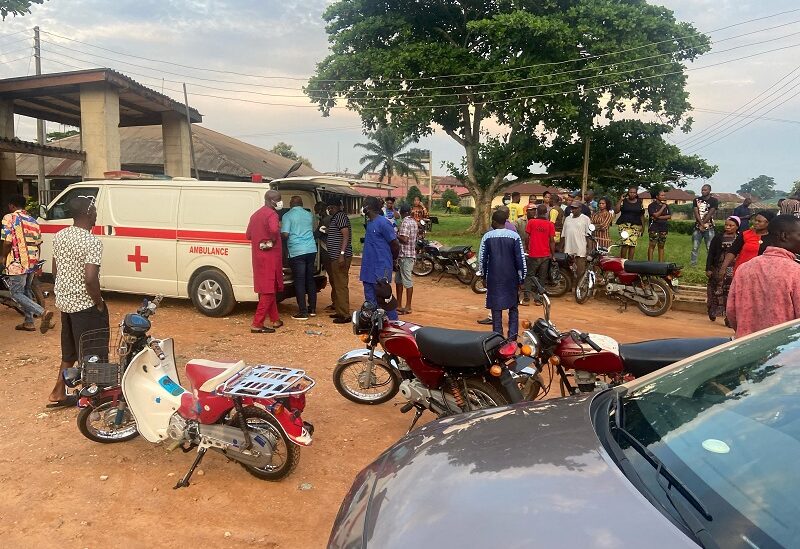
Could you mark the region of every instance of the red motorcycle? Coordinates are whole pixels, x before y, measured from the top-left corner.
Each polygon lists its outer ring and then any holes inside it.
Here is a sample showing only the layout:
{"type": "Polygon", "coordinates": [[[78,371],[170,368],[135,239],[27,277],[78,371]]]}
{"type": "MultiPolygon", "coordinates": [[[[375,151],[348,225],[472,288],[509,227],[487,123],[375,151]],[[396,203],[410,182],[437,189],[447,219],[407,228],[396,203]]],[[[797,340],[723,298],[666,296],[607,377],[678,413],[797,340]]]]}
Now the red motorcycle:
{"type": "MultiPolygon", "coordinates": [[[[617,297],[626,307],[628,301],[633,301],[643,313],[649,316],[659,316],[667,312],[672,307],[673,293],[677,288],[681,267],[674,263],[666,263],[647,261],[635,261],[609,256],[610,248],[598,246],[587,255],[586,271],[575,286],[575,298],[577,303],[582,304],[588,301],[594,294],[598,287],[604,287],[607,295],[617,297]]],[[[628,238],[624,231],[621,238],[628,238]]],[[[586,237],[593,241],[592,235],[586,237]]]]}
{"type": "Polygon", "coordinates": [[[389,321],[384,310],[367,301],[352,317],[354,334],[360,335],[367,348],[352,350],[340,357],[333,374],[334,387],[347,399],[360,404],[380,404],[393,398],[399,391],[408,402],[400,409],[403,413],[417,409],[409,432],[424,411],[429,410],[439,417],[521,401],[522,395],[512,372],[515,368],[518,344],[492,332],[482,332],[426,327],[403,321],[389,321]]]}
{"type": "Polygon", "coordinates": [[[645,375],[678,361],[728,342],[730,338],[721,337],[660,339],[622,345],[609,336],[585,333],[575,330],[561,333],[550,320],[550,300],[539,287],[545,315],[532,323],[526,320],[522,323],[524,330],[520,338],[520,344],[531,348],[530,357],[519,357],[516,374],[524,378],[520,381],[524,398],[530,400],[541,398],[549,392],[550,385],[545,386],[541,373],[545,367],[549,368],[551,382],[557,376],[562,387],[562,394],[574,394],[620,384],[645,375]],[[568,370],[572,371],[575,385],[569,381],[568,370]]]}

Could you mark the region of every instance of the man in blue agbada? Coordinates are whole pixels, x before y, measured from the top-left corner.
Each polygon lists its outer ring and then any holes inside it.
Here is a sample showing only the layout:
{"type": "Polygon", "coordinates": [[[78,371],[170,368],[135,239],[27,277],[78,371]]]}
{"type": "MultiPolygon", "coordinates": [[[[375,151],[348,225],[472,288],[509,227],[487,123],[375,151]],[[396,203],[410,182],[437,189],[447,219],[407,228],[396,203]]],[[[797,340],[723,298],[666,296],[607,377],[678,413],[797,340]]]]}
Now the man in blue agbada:
{"type": "MultiPolygon", "coordinates": [[[[363,284],[365,301],[376,303],[383,307],[383,303],[379,303],[376,294],[376,282],[384,280],[391,283],[394,261],[398,256],[400,247],[393,224],[382,214],[380,202],[376,197],[368,197],[363,201],[364,211],[367,217],[366,230],[363,248],[360,275],[360,279],[363,284]]],[[[391,320],[398,320],[398,315],[395,303],[395,307],[387,310],[387,317],[391,320]]]]}
{"type": "Polygon", "coordinates": [[[527,275],[522,242],[517,232],[505,228],[506,214],[496,210],[492,216],[492,229],[483,236],[479,250],[479,267],[484,277],[487,290],[486,297],[486,308],[491,310],[493,331],[503,335],[503,310],[508,310],[508,337],[512,339],[517,337],[519,328],[518,309],[518,290],[527,275]]]}

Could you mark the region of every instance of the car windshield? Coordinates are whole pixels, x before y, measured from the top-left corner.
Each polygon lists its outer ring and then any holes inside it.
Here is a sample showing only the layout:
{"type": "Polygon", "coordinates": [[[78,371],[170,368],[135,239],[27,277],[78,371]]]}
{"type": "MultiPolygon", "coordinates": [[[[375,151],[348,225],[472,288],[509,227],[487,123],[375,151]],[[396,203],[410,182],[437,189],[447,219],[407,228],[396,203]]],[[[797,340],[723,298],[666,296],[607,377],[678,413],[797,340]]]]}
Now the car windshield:
{"type": "MultiPolygon", "coordinates": [[[[624,427],[649,450],[708,507],[713,517],[708,526],[717,539],[722,529],[726,539],[737,540],[739,544],[761,547],[777,543],[786,547],[797,547],[800,543],[800,478],[795,469],[800,460],[800,323],[737,344],[669,372],[628,392],[623,398],[624,427]]],[[[640,459],[637,470],[646,467],[640,459]]]]}

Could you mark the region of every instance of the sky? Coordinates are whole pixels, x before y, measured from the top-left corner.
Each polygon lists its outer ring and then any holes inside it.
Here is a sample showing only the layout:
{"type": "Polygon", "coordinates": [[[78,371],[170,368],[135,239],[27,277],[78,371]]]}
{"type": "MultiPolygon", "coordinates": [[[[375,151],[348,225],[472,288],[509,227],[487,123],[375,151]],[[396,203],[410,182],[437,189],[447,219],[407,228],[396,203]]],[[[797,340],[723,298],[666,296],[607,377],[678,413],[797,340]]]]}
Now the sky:
{"type": "MultiPolygon", "coordinates": [[[[0,78],[23,76],[34,72],[31,56],[33,25],[42,28],[43,72],[59,72],[78,68],[111,67],[148,86],[182,101],[181,82],[187,82],[190,104],[203,114],[205,126],[268,149],[284,140],[321,171],[359,171],[360,151],[352,145],[365,141],[357,114],[340,108],[326,118],[298,91],[327,53],[327,39],[321,15],[329,1],[321,0],[48,0],[42,5],[32,7],[32,14],[0,21],[0,78]],[[229,101],[219,97],[231,97],[248,101],[229,101]]],[[[674,133],[670,140],[720,166],[710,184],[719,192],[733,192],[750,179],[764,173],[775,178],[778,189],[788,190],[800,174],[797,158],[800,141],[800,96],[791,98],[798,88],[800,38],[800,9],[795,0],[660,0],[679,20],[691,22],[715,41],[712,53],[689,65],[688,89],[694,110],[692,134],[674,133]],[[771,119],[735,117],[725,115],[747,107],[737,112],[771,119]],[[758,21],[752,20],[791,10],[796,11],[758,21]],[[728,60],[717,67],[694,69],[728,60]]],[[[459,162],[463,152],[453,140],[439,132],[422,140],[419,147],[432,149],[435,175],[446,174],[441,161],[459,162]]],[[[23,139],[35,139],[35,121],[19,116],[16,134],[23,139]]],[[[688,188],[699,189],[703,181],[691,181],[688,188]]],[[[61,129],[54,123],[48,123],[48,131],[61,129]]]]}

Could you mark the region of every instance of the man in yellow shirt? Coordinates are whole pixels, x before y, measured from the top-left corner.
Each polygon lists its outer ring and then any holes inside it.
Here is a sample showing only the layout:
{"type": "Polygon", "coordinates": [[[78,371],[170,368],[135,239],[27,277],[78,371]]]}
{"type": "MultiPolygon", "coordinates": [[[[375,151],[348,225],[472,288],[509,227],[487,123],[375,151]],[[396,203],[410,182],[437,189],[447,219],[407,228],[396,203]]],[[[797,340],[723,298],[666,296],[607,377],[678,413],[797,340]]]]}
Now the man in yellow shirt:
{"type": "Polygon", "coordinates": [[[519,192],[515,192],[511,194],[512,200],[508,205],[509,211],[509,221],[514,224],[518,218],[524,216],[525,212],[523,207],[520,202],[521,202],[521,196],[519,192]]]}

